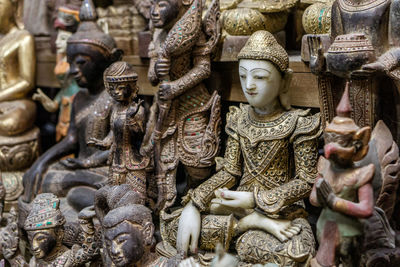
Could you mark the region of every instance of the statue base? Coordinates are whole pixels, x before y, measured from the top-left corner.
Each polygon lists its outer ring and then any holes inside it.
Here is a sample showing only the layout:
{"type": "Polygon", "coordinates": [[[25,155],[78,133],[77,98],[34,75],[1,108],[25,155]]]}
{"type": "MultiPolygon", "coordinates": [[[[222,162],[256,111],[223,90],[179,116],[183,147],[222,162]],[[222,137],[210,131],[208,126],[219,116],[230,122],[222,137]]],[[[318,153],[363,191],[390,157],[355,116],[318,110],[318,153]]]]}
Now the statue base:
{"type": "Polygon", "coordinates": [[[38,128],[34,127],[33,129],[22,134],[15,136],[10,137],[6,136],[0,136],[0,170],[5,171],[16,171],[25,169],[31,166],[34,161],[39,155],[39,137],[40,132],[38,128]]]}

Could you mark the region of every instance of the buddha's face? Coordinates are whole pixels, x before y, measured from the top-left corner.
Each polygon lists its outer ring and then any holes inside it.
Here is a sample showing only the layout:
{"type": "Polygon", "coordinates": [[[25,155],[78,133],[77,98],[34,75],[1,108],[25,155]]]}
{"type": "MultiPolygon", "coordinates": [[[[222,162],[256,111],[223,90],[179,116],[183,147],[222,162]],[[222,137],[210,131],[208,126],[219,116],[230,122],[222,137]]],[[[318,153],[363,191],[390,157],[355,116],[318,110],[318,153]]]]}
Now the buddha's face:
{"type": "Polygon", "coordinates": [[[0,32],[7,26],[12,16],[13,12],[13,5],[11,1],[12,0],[0,0],[0,32]]]}
{"type": "Polygon", "coordinates": [[[43,229],[45,230],[28,231],[28,236],[31,247],[32,254],[38,259],[44,258],[45,256],[49,255],[53,248],[56,246],[57,242],[56,234],[54,230],[55,229],[43,229]]]}
{"type": "Polygon", "coordinates": [[[68,38],[72,35],[72,33],[64,30],[59,29],[57,32],[57,38],[55,43],[56,45],[58,55],[59,54],[65,54],[66,52],[67,42],[68,38]]]}
{"type": "Polygon", "coordinates": [[[117,267],[128,266],[138,262],[142,257],[144,253],[144,249],[142,229],[141,225],[130,223],[132,222],[124,221],[118,224],[113,227],[106,229],[104,233],[107,251],[112,261],[117,267]]]}
{"type": "Polygon", "coordinates": [[[250,105],[256,108],[262,109],[272,104],[278,100],[282,83],[282,75],[274,64],[269,61],[264,60],[244,59],[239,60],[239,73],[242,89],[246,98],[250,105]]]}
{"type": "Polygon", "coordinates": [[[67,60],[70,65],[70,73],[80,87],[87,88],[89,87],[90,83],[96,84],[99,79],[102,79],[102,75],[106,66],[104,65],[104,61],[102,61],[98,58],[90,56],[89,54],[76,52],[77,53],[69,53],[69,46],[67,46],[67,60]]]}
{"type": "Polygon", "coordinates": [[[115,100],[119,102],[125,102],[129,100],[132,96],[135,97],[137,93],[137,89],[135,81],[131,83],[108,83],[107,88],[107,90],[111,97],[115,100]]]}
{"type": "Polygon", "coordinates": [[[176,19],[179,13],[179,0],[154,0],[153,4],[151,8],[151,19],[153,23],[153,25],[157,28],[162,28],[170,24],[176,19]]]}

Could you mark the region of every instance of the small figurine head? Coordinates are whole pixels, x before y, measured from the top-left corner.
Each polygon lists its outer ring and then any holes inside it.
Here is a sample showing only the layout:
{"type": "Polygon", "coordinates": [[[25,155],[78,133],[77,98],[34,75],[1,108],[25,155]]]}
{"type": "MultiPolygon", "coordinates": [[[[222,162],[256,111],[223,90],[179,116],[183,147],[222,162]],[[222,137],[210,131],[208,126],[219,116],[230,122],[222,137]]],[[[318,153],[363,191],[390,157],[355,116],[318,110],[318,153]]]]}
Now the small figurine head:
{"type": "Polygon", "coordinates": [[[62,228],[65,222],[65,219],[59,208],[59,199],[54,195],[50,193],[44,193],[37,196],[32,203],[32,208],[25,222],[24,227],[28,234],[28,239],[34,256],[39,259],[43,258],[50,254],[53,249],[62,241],[62,228]]]}
{"type": "Polygon", "coordinates": [[[258,109],[262,109],[278,103],[283,109],[290,109],[289,88],[292,72],[289,68],[289,59],[288,55],[282,46],[280,46],[272,34],[266,31],[258,31],[252,34],[238,55],[239,63],[239,73],[242,89],[246,98],[251,106],[258,109]]]}
{"type": "Polygon", "coordinates": [[[104,80],[105,86],[107,91],[114,100],[120,102],[126,102],[128,103],[137,96],[138,90],[137,83],[138,76],[131,65],[123,61],[119,61],[114,63],[108,68],[104,71],[104,80]]]}
{"type": "Polygon", "coordinates": [[[84,0],[80,9],[79,18],[81,22],[76,33],[75,33],[67,40],[67,59],[70,65],[70,73],[75,79],[77,83],[80,87],[88,87],[90,84],[93,87],[98,87],[102,83],[103,73],[106,68],[115,61],[119,60],[122,55],[122,50],[117,49],[114,39],[109,35],[104,33],[96,23],[97,15],[92,0],[84,0]]]}
{"type": "Polygon", "coordinates": [[[341,100],[337,108],[337,116],[333,118],[332,122],[327,125],[324,132],[324,138],[325,142],[324,151],[325,157],[340,166],[346,167],[351,165],[355,162],[364,158],[368,152],[369,147],[368,143],[370,139],[371,131],[370,127],[359,128],[351,118],[349,118],[351,112],[351,108],[348,94],[349,82],[347,82],[346,87],[341,100]]]}
{"type": "Polygon", "coordinates": [[[70,5],[66,5],[58,8],[58,12],[57,17],[54,22],[54,27],[57,31],[57,38],[55,42],[58,54],[61,53],[66,54],[67,41],[70,36],[76,31],[79,24],[79,11],[78,7],[70,5]]]}
{"type": "Polygon", "coordinates": [[[172,27],[179,17],[180,10],[182,5],[183,0],[154,0],[150,10],[150,17],[154,27],[157,28],[168,28],[172,27]]]}
{"type": "Polygon", "coordinates": [[[104,218],[103,223],[104,235],[107,252],[115,266],[130,266],[139,262],[146,251],[146,248],[152,245],[153,241],[154,227],[152,220],[151,211],[143,205],[136,204],[132,204],[127,206],[119,207],[110,211],[104,218]]]}

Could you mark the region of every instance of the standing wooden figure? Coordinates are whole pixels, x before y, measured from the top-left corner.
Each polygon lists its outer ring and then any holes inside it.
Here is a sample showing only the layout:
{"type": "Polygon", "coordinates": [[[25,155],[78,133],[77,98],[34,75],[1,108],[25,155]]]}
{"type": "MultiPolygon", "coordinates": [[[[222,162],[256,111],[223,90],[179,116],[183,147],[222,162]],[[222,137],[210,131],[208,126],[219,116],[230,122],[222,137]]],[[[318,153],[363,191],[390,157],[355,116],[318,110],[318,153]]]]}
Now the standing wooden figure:
{"type": "Polygon", "coordinates": [[[110,167],[108,184],[113,185],[129,184],[132,190],[136,191],[141,195],[143,201],[139,204],[143,204],[146,197],[146,173],[145,169],[148,165],[150,158],[141,156],[139,152],[140,146],[144,132],[145,111],[141,104],[142,100],[136,101],[138,90],[136,83],[138,77],[132,66],[125,62],[120,61],[113,64],[105,70],[104,75],[105,86],[107,91],[114,100],[111,107],[110,131],[106,138],[102,140],[91,138],[87,144],[94,144],[103,149],[110,149],[111,147],[109,158],[110,167]]]}
{"type": "Polygon", "coordinates": [[[372,181],[376,167],[372,163],[361,167],[356,167],[353,163],[364,158],[368,152],[371,131],[370,127],[359,128],[349,117],[351,110],[348,94],[349,85],[348,83],[337,110],[337,115],[326,128],[324,133],[325,143],[324,149],[325,157],[321,157],[318,164],[318,177],[310,196],[311,203],[316,206],[324,207],[317,223],[317,235],[320,245],[316,257],[313,261],[312,266],[335,266],[340,257],[344,266],[356,266],[357,261],[353,256],[354,249],[350,249],[363,234],[363,222],[359,219],[368,218],[373,214],[374,204],[372,181]]]}
{"type": "Polygon", "coordinates": [[[215,91],[211,96],[202,81],[210,76],[211,70],[210,56],[218,41],[220,32],[218,24],[219,10],[219,2],[215,0],[210,6],[209,11],[202,20],[203,4],[201,0],[155,0],[151,10],[151,18],[155,28],[152,42],[149,48],[149,54],[151,58],[148,76],[152,84],[160,87],[154,102],[147,127],[142,152],[147,153],[154,148],[155,173],[158,186],[158,210],[172,206],[175,201],[177,193],[176,186],[176,175],[178,164],[183,164],[188,177],[188,184],[195,183],[209,176],[210,169],[219,150],[220,116],[220,98],[215,91]]]}

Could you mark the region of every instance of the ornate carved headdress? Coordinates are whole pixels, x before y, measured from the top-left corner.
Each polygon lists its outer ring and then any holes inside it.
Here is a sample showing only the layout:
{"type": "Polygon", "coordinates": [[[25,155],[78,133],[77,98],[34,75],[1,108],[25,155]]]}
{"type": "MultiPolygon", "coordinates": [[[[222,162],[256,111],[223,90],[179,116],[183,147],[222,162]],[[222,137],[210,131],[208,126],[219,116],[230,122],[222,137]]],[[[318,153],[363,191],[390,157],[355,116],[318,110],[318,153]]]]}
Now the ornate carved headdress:
{"type": "Polygon", "coordinates": [[[84,0],[81,7],[79,14],[79,18],[81,22],[76,33],[75,33],[68,39],[67,44],[87,44],[99,47],[109,56],[113,55],[116,50],[117,50],[115,40],[109,35],[104,33],[96,23],[97,18],[97,14],[92,0],[84,0]]]}
{"type": "Polygon", "coordinates": [[[59,208],[60,201],[54,194],[50,193],[44,193],[37,196],[34,200],[32,204],[32,208],[25,222],[24,226],[24,230],[29,231],[47,229],[58,227],[64,225],[65,219],[61,212],[59,208]]]}
{"type": "Polygon", "coordinates": [[[350,103],[349,94],[349,82],[346,82],[346,86],[339,104],[336,109],[337,116],[333,118],[332,122],[326,126],[325,132],[334,132],[342,134],[351,134],[357,132],[360,128],[355,124],[354,120],[350,118],[350,114],[352,110],[350,103]]]}
{"type": "Polygon", "coordinates": [[[114,63],[104,71],[104,80],[108,83],[128,82],[132,82],[137,81],[138,77],[137,73],[134,70],[132,66],[126,62],[122,61],[119,61],[114,63]]]}
{"type": "Polygon", "coordinates": [[[238,59],[248,59],[267,60],[272,62],[278,67],[281,72],[285,72],[289,66],[289,58],[287,53],[284,48],[280,45],[278,43],[272,34],[267,31],[257,31],[251,35],[247,42],[238,55],[238,59]]]}

